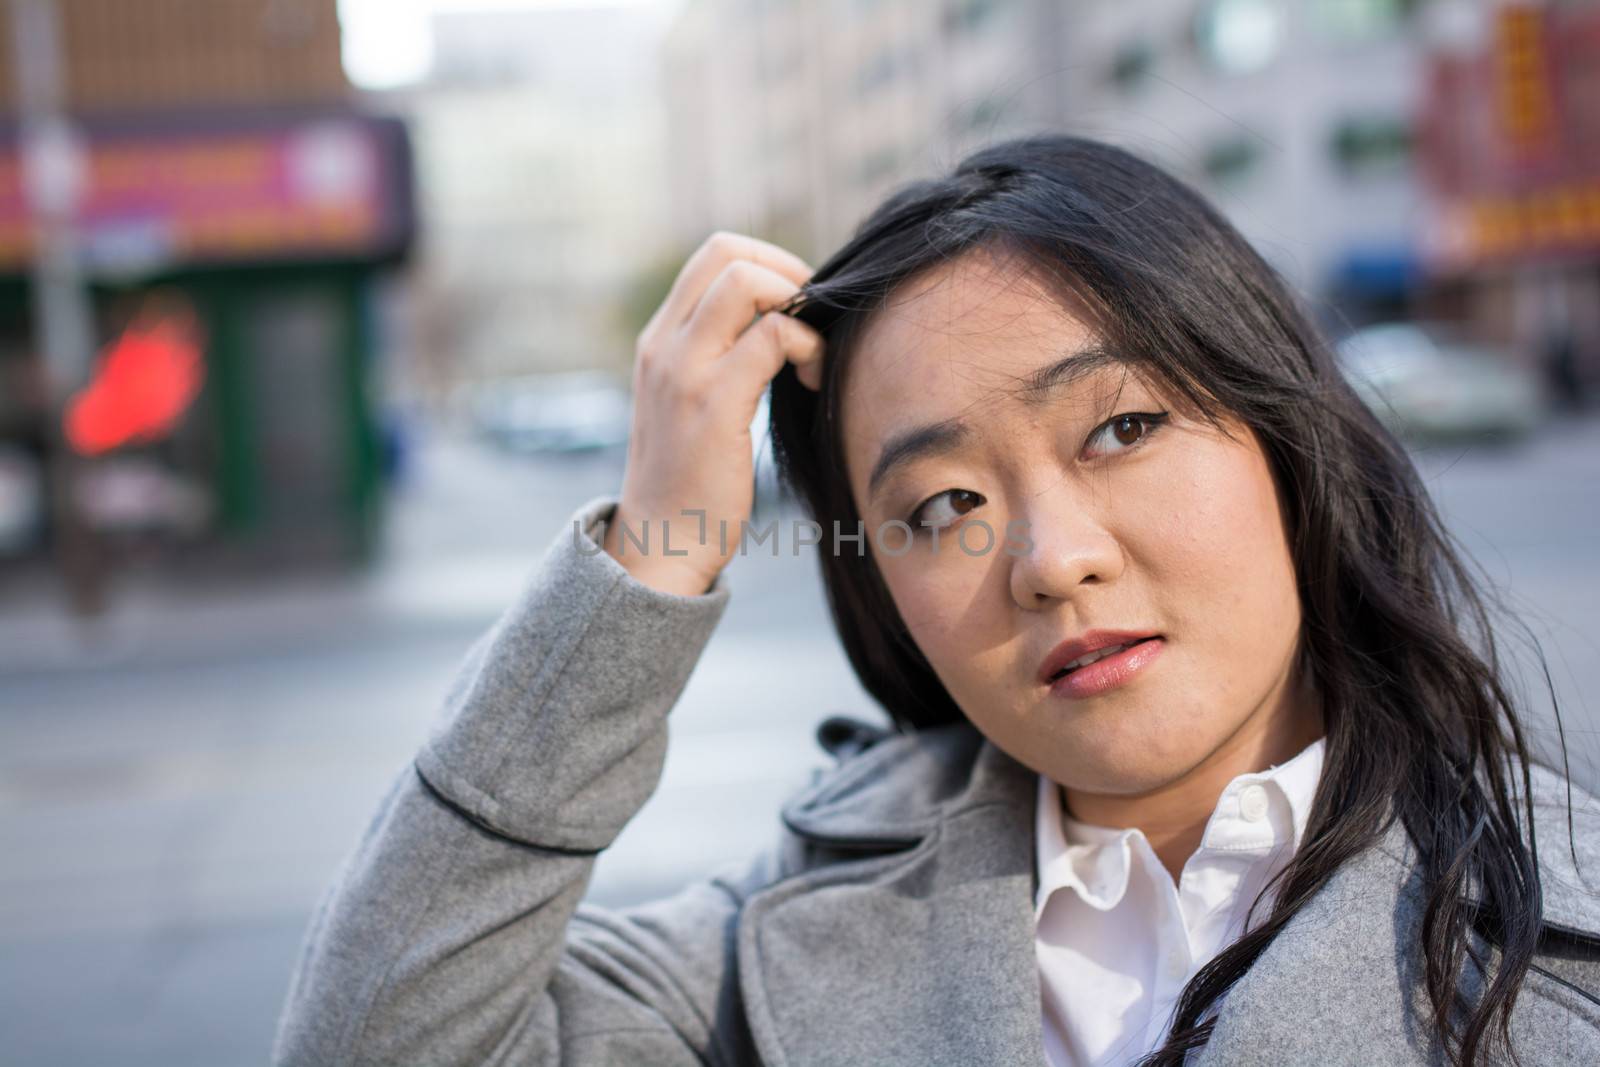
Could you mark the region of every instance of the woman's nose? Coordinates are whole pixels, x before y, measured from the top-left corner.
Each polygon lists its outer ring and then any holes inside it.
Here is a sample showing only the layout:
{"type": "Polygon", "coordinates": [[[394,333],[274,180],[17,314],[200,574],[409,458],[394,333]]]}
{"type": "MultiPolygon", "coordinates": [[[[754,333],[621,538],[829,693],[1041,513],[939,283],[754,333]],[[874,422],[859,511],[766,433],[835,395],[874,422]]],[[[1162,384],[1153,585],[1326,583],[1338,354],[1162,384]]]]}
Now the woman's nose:
{"type": "Polygon", "coordinates": [[[1080,508],[1064,509],[1039,508],[1032,511],[1013,527],[1013,536],[1006,542],[1011,561],[1010,585],[1013,598],[1023,609],[1033,610],[1075,595],[1082,585],[1111,582],[1123,571],[1124,559],[1120,544],[1103,523],[1080,508]]]}

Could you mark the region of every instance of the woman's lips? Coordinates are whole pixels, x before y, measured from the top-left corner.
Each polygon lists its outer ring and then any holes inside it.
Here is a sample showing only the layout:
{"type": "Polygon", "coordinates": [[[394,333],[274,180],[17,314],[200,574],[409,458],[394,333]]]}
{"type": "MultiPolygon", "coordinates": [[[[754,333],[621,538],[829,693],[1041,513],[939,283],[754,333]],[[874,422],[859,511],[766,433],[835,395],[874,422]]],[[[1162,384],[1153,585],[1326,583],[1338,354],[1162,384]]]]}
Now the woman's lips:
{"type": "Polygon", "coordinates": [[[1052,680],[1050,687],[1051,695],[1075,699],[1087,698],[1113,689],[1131,680],[1159,656],[1166,645],[1163,638],[1153,637],[1139,642],[1119,652],[1072,671],[1052,680]]]}

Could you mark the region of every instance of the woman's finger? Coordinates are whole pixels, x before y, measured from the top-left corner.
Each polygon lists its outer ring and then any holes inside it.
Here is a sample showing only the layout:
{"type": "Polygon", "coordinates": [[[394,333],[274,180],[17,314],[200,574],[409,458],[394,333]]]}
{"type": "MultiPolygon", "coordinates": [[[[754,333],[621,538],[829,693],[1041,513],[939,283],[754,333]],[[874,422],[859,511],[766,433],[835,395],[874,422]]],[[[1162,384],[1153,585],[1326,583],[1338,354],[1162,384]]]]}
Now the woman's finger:
{"type": "Polygon", "coordinates": [[[722,359],[720,365],[726,368],[732,388],[739,388],[756,398],[787,361],[795,364],[797,375],[803,384],[814,390],[820,388],[822,361],[825,349],[824,339],[816,330],[791,316],[775,311],[764,314],[758,322],[745,332],[722,359]]]}
{"type": "Polygon", "coordinates": [[[723,355],[759,315],[788,301],[799,291],[799,284],[768,268],[747,260],[736,260],[727,264],[708,289],[684,326],[684,335],[693,349],[707,351],[713,358],[723,355]]]}
{"type": "Polygon", "coordinates": [[[704,294],[728,264],[737,260],[746,260],[775,272],[799,286],[811,277],[813,269],[793,253],[774,244],[746,235],[719,230],[699,246],[680,271],[660,309],[662,324],[678,326],[689,318],[704,294]]]}

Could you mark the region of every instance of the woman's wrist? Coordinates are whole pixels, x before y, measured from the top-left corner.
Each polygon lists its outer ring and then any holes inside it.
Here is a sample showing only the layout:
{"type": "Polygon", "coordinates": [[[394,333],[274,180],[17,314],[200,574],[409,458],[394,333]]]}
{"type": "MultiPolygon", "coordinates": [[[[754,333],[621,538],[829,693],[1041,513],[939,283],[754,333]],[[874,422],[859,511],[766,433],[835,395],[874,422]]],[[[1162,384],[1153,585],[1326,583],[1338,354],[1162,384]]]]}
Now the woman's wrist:
{"type": "Polygon", "coordinates": [[[716,575],[708,576],[673,559],[640,551],[622,551],[618,523],[612,522],[606,524],[602,546],[634,579],[656,590],[681,596],[695,597],[707,594],[716,580],[716,575]]]}

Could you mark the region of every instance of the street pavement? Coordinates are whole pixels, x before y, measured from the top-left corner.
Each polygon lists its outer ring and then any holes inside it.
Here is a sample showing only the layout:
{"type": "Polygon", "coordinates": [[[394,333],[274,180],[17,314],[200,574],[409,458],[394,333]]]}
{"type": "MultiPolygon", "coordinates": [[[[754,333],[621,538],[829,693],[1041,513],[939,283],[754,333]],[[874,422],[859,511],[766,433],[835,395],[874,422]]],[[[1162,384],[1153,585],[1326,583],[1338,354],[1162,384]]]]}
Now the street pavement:
{"type": "MultiPolygon", "coordinates": [[[[0,971],[0,1023],[7,1064],[261,1064],[309,913],[387,786],[413,756],[468,645],[505,608],[574,507],[621,484],[620,452],[578,457],[508,457],[442,434],[426,443],[410,479],[397,490],[384,559],[368,573],[181,588],[149,579],[124,581],[112,617],[87,635],[65,618],[49,589],[23,580],[0,588],[0,971]]],[[[778,805],[828,760],[811,737],[816,722],[837,711],[878,718],[830,632],[811,550],[799,557],[747,555],[728,568],[731,603],[672,715],[672,740],[661,788],[597,864],[589,897],[611,905],[659,896],[774,839],[778,805]]],[[[1543,644],[1560,700],[1576,779],[1600,786],[1600,687],[1600,420],[1553,422],[1539,438],[1512,450],[1457,446],[1418,453],[1418,462],[1451,527],[1543,644]]],[[[1507,647],[1546,748],[1555,736],[1542,674],[1526,649],[1507,647]]]]}

